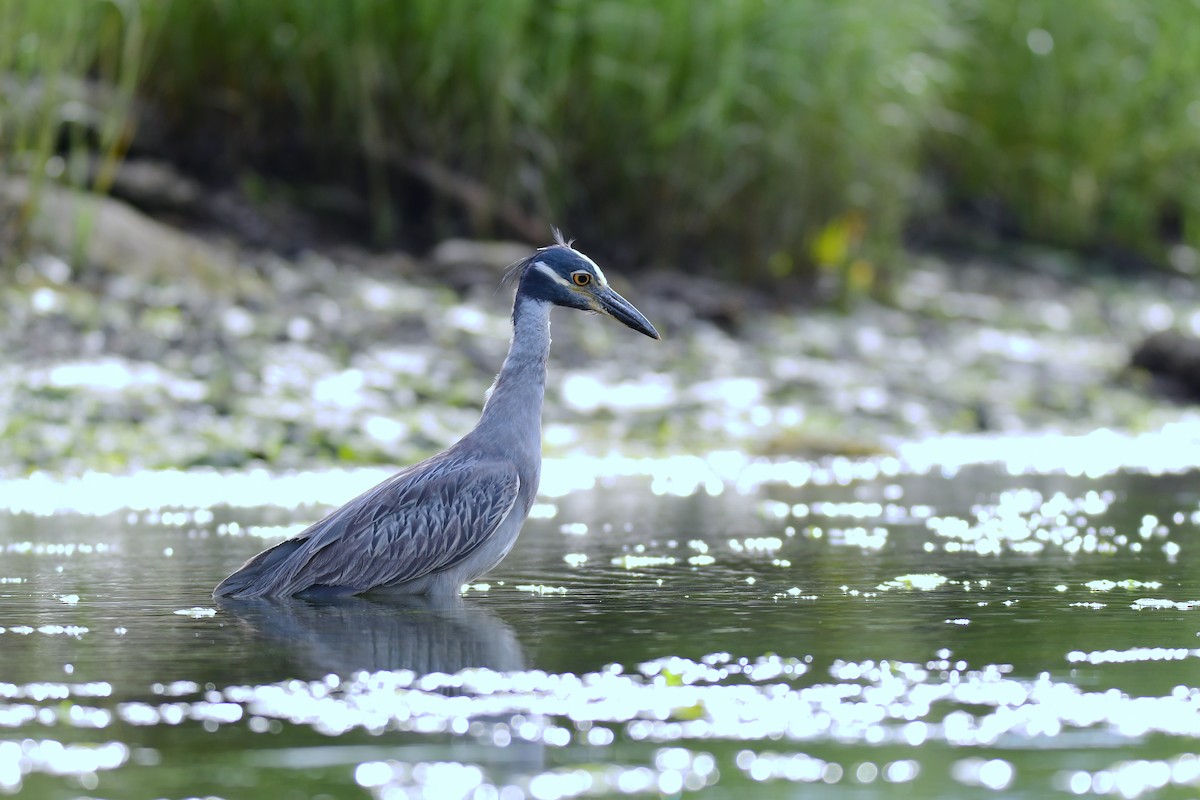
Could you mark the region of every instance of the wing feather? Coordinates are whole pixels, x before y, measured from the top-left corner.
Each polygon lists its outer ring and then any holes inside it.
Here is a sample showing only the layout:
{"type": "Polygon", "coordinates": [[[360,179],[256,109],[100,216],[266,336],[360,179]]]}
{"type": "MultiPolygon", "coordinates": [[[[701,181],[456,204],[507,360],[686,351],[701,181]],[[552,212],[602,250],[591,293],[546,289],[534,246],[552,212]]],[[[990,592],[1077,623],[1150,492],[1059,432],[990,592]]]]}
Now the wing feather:
{"type": "Polygon", "coordinates": [[[405,583],[447,568],[464,559],[492,535],[514,507],[521,484],[515,466],[506,462],[460,462],[434,459],[400,473],[327,516],[302,533],[255,556],[215,589],[216,596],[291,596],[317,587],[354,593],[405,583]]]}

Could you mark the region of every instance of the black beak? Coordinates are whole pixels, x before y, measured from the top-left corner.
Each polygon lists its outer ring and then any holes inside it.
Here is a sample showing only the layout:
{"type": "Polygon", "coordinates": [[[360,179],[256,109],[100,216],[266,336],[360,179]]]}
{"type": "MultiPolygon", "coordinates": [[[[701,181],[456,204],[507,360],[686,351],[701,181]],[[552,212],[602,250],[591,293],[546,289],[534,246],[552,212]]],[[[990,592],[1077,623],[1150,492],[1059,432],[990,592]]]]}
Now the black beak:
{"type": "Polygon", "coordinates": [[[595,292],[594,296],[601,311],[636,331],[655,339],[661,338],[655,328],[635,307],[616,292],[606,287],[595,292]]]}

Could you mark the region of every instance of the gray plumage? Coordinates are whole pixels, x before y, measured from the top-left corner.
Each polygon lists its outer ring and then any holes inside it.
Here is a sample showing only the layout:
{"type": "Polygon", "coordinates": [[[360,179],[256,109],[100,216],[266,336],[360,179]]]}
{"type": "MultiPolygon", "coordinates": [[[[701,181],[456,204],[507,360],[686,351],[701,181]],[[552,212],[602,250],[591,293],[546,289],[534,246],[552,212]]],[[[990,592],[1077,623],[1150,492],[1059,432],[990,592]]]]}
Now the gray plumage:
{"type": "Polygon", "coordinates": [[[511,549],[536,497],[541,465],[541,413],[550,340],[548,319],[554,305],[606,314],[655,339],[659,335],[645,317],[609,287],[598,266],[559,237],[558,244],[542,249],[512,268],[519,281],[514,301],[512,344],[475,428],[449,449],[399,473],[336,510],[300,534],[254,556],[213,590],[216,596],[263,597],[362,593],[371,591],[439,595],[457,594],[462,586],[497,566],[511,549]]]}

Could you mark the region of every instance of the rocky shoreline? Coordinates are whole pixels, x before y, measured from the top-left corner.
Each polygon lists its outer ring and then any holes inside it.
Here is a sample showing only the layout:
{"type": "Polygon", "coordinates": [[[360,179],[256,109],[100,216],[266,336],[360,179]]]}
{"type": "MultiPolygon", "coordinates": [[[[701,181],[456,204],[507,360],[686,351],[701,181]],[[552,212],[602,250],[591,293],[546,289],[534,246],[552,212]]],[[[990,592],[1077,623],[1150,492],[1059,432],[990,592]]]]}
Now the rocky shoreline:
{"type": "MultiPolygon", "coordinates": [[[[402,253],[381,254],[337,244],[282,255],[239,236],[189,232],[152,218],[120,198],[82,197],[44,186],[29,251],[0,289],[0,474],[181,467],[296,469],[338,463],[403,463],[443,447],[471,427],[508,343],[509,289],[498,289],[503,267],[526,251],[522,244],[447,241],[422,258],[402,253]]],[[[1131,349],[1150,332],[1173,327],[1200,332],[1200,308],[1193,282],[1165,277],[1126,279],[1070,263],[1060,254],[1026,249],[1002,260],[915,255],[890,305],[864,301],[847,313],[785,306],[682,270],[638,272],[607,264],[610,279],[657,324],[665,340],[655,344],[596,320],[564,317],[556,322],[546,405],[546,452],[645,455],[730,449],[766,456],[880,452],[901,441],[947,432],[1121,429],[1147,431],[1191,413],[1152,392],[1146,376],[1128,367],[1131,349]]],[[[0,218],[28,196],[29,185],[10,177],[0,185],[0,218]]]]}

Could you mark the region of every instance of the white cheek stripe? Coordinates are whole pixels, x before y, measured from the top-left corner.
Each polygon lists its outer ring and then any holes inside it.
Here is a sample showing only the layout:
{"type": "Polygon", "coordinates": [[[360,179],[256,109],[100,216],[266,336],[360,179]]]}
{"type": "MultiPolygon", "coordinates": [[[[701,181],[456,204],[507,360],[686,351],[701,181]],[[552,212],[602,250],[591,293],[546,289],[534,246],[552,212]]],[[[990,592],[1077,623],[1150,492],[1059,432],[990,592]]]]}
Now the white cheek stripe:
{"type": "Polygon", "coordinates": [[[538,261],[533,263],[533,268],[549,277],[557,283],[561,285],[569,287],[573,285],[569,281],[562,277],[556,272],[543,262],[538,261]]]}

